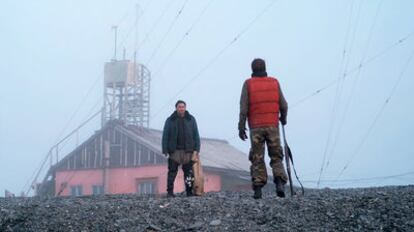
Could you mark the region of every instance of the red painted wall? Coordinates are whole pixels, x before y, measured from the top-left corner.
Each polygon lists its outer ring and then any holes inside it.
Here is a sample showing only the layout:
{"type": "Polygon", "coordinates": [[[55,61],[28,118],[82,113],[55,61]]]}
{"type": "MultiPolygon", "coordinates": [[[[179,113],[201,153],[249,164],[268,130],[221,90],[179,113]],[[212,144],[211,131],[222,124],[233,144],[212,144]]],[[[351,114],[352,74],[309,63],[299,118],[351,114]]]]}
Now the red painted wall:
{"type": "MultiPolygon", "coordinates": [[[[132,193],[137,193],[137,181],[142,181],[150,179],[156,181],[156,193],[166,193],[166,188],[167,174],[168,170],[166,165],[153,165],[155,166],[150,166],[130,168],[113,168],[109,169],[107,182],[108,186],[107,193],[113,194],[132,193]]],[[[56,174],[56,195],[62,189],[60,196],[70,196],[70,187],[76,185],[82,185],[83,191],[83,195],[92,195],[92,185],[103,185],[103,169],[93,169],[95,170],[58,171],[56,174]],[[66,187],[60,187],[66,182],[66,187]]],[[[208,172],[204,172],[204,177],[205,181],[204,186],[205,192],[216,191],[221,191],[221,177],[217,174],[208,172]]],[[[183,171],[179,170],[174,186],[174,192],[180,192],[184,191],[183,171]]]]}

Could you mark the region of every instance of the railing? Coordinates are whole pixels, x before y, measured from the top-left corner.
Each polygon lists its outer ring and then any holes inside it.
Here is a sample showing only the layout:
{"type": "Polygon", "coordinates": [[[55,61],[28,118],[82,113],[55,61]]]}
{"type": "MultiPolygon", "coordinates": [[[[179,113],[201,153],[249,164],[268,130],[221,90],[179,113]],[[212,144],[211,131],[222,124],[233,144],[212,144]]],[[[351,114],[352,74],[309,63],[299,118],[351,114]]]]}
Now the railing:
{"type": "MultiPolygon", "coordinates": [[[[49,171],[54,165],[58,164],[60,160],[63,156],[59,157],[62,150],[67,144],[69,140],[73,138],[74,134],[76,137],[76,142],[74,145],[76,148],[79,144],[79,134],[80,130],[95,118],[102,113],[102,109],[95,113],[82,123],[76,128],[63,138],[50,148],[44,159],[42,160],[41,164],[36,173],[32,181],[25,194],[27,197],[31,191],[37,188],[38,180],[39,176],[43,173],[44,177],[38,188],[41,189],[45,181],[47,181],[51,173],[47,171],[49,171]],[[48,160],[49,160],[49,165],[46,165],[48,160]]],[[[67,149],[73,149],[71,147],[67,149]]]]}

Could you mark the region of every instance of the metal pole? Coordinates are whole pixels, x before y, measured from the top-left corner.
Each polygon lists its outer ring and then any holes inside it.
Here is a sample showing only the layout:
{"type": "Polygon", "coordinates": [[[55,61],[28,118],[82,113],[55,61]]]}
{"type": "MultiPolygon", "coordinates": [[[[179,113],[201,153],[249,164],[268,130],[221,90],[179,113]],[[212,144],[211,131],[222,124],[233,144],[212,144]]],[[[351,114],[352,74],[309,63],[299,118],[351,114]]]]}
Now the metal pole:
{"type": "Polygon", "coordinates": [[[136,12],[135,27],[135,34],[134,49],[134,53],[138,52],[137,51],[138,41],[138,28],[139,12],[139,4],[136,4],[136,12]]]}
{"type": "Polygon", "coordinates": [[[115,25],[113,26],[112,27],[113,31],[114,29],[114,55],[113,60],[116,60],[117,44],[117,31],[118,27],[119,26],[115,25]]]}

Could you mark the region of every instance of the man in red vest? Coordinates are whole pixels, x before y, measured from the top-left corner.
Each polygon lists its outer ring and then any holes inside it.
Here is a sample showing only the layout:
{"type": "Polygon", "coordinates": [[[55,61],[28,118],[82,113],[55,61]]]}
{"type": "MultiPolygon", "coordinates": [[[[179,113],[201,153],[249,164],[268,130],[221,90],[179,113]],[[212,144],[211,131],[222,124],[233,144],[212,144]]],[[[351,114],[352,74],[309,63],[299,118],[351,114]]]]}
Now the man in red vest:
{"type": "Polygon", "coordinates": [[[285,197],[284,187],[288,179],[283,164],[283,153],[280,141],[279,126],[279,119],[282,125],[286,125],[288,105],[282,93],[278,80],[267,75],[265,61],[262,59],[254,59],[251,64],[252,72],[251,78],[247,79],[244,83],[242,90],[240,102],[240,114],[238,127],[239,131],[239,136],[243,141],[247,139],[245,123],[247,118],[250,132],[251,147],[249,157],[251,164],[250,170],[255,199],[262,199],[262,188],[267,182],[267,175],[266,166],[264,160],[264,145],[267,143],[268,153],[276,187],[276,192],[278,197],[285,197]]]}

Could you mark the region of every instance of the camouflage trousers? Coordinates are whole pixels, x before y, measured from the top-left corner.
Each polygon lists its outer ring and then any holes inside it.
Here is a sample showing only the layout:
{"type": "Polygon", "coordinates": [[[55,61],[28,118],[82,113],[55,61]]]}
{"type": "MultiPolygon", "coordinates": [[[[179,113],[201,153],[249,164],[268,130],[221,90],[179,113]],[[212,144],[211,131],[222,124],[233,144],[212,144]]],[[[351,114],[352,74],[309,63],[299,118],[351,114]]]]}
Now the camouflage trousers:
{"type": "Polygon", "coordinates": [[[279,127],[265,127],[263,128],[255,128],[250,130],[251,150],[250,148],[249,158],[251,165],[250,170],[253,186],[258,186],[263,187],[267,182],[267,172],[264,158],[265,144],[266,142],[269,158],[270,156],[270,163],[275,181],[276,177],[279,177],[286,183],[288,179],[284,168],[283,161],[283,152],[280,141],[279,127]]]}

